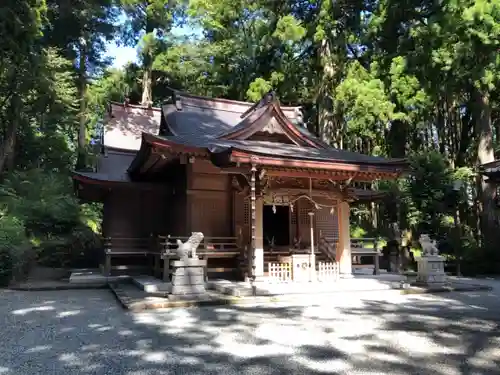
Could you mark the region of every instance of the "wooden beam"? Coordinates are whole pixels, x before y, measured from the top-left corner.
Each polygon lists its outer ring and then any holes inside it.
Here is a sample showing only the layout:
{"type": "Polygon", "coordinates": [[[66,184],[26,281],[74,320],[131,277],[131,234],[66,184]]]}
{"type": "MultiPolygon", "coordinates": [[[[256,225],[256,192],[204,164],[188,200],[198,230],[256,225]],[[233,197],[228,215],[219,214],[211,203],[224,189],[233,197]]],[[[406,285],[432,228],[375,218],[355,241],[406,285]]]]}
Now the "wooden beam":
{"type": "Polygon", "coordinates": [[[351,172],[345,171],[327,171],[304,169],[292,169],[286,168],[280,169],[275,168],[271,169],[266,169],[266,176],[280,177],[303,178],[310,178],[322,180],[344,181],[352,178],[352,181],[365,182],[370,182],[379,179],[394,179],[398,177],[398,174],[390,173],[351,172]]]}
{"type": "Polygon", "coordinates": [[[386,173],[390,174],[395,173],[402,173],[404,169],[403,165],[386,163],[387,164],[354,164],[332,160],[318,161],[278,158],[270,156],[257,156],[238,150],[234,150],[230,157],[231,162],[250,163],[255,163],[262,166],[288,168],[298,168],[310,170],[329,171],[338,171],[360,173],[386,173]]]}
{"type": "MultiPolygon", "coordinates": [[[[282,188],[271,188],[267,189],[267,193],[274,193],[278,195],[285,192],[292,195],[309,194],[309,191],[306,189],[292,188],[288,188],[284,187],[282,188]]],[[[314,196],[334,199],[345,198],[341,191],[323,190],[312,190],[312,195],[314,196]]]]}

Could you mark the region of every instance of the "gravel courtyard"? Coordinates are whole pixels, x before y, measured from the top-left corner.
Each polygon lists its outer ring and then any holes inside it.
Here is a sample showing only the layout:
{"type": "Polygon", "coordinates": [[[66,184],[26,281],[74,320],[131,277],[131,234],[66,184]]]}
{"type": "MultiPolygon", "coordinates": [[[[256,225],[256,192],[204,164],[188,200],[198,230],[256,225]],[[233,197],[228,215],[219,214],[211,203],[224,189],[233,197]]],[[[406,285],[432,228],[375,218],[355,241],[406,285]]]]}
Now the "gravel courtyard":
{"type": "Polygon", "coordinates": [[[339,294],[339,298],[322,301],[321,306],[300,306],[288,304],[179,309],[131,314],[122,310],[107,290],[82,291],[28,292],[0,291],[1,338],[0,345],[0,375],[71,374],[250,374],[254,375],[281,374],[500,374],[500,332],[498,324],[500,317],[500,287],[491,292],[414,296],[353,294],[349,297],[339,294]]]}

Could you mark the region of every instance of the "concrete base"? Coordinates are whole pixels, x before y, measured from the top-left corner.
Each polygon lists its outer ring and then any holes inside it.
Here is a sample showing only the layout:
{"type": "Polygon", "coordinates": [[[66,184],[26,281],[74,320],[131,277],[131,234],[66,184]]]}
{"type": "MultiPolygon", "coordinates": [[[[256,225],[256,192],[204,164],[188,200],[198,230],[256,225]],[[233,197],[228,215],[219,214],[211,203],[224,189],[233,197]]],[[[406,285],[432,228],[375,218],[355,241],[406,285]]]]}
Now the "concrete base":
{"type": "Polygon", "coordinates": [[[134,284],[142,290],[147,293],[170,293],[172,287],[171,283],[166,283],[159,279],[152,276],[141,276],[137,277],[133,277],[132,280],[134,284]]]}

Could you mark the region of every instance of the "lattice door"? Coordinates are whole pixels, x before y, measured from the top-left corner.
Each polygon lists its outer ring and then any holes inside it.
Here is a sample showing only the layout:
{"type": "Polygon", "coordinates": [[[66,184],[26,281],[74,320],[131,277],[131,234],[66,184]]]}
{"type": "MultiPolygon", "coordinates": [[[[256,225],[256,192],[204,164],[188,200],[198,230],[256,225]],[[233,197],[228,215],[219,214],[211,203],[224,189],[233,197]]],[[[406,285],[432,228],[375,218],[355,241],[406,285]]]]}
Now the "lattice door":
{"type": "MultiPolygon", "coordinates": [[[[328,207],[325,207],[321,209],[315,211],[316,223],[316,234],[317,238],[325,238],[331,243],[338,244],[339,238],[338,205],[334,207],[333,215],[330,211],[332,210],[328,207]]],[[[332,202],[326,202],[325,200],[324,204],[332,205],[332,202]]],[[[324,203],[320,201],[319,203],[324,203]]]]}
{"type": "Polygon", "coordinates": [[[244,244],[248,244],[250,241],[250,202],[248,198],[245,199],[244,197],[238,194],[234,193],[234,214],[233,214],[235,226],[234,227],[234,235],[237,236],[239,235],[238,231],[241,230],[242,239],[244,244]]]}

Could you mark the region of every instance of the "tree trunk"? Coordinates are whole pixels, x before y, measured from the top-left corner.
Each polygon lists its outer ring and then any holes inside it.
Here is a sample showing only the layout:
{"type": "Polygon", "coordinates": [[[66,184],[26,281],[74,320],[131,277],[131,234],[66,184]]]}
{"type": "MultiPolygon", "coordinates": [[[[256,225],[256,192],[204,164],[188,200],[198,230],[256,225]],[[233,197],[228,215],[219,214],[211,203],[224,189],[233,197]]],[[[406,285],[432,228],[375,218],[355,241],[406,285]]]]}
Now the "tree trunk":
{"type": "Polygon", "coordinates": [[[153,23],[148,20],[146,22],[145,35],[143,41],[146,44],[142,53],[143,63],[142,91],[141,105],[148,107],[151,107],[153,102],[152,91],[152,70],[154,59],[154,30],[153,23]],[[149,36],[151,38],[146,38],[149,36]]]}
{"type": "Polygon", "coordinates": [[[404,158],[406,155],[406,150],[408,135],[408,127],[406,123],[400,120],[394,120],[391,124],[390,128],[387,135],[388,140],[389,152],[390,156],[394,158],[404,158]]]}
{"type": "Polygon", "coordinates": [[[1,145],[0,154],[0,174],[3,174],[7,170],[9,166],[12,168],[15,161],[15,148],[20,119],[22,103],[22,99],[17,90],[13,94],[10,100],[10,113],[8,117],[8,123],[3,144],[1,145]]]}
{"type": "Polygon", "coordinates": [[[143,69],[144,69],[142,81],[143,88],[141,104],[148,107],[152,106],[152,61],[149,57],[145,59],[143,69]]]}
{"type": "Polygon", "coordinates": [[[334,105],[332,97],[331,87],[335,76],[335,67],[332,58],[332,53],[330,44],[328,40],[324,39],[318,49],[318,57],[322,70],[320,80],[320,87],[317,100],[318,106],[318,135],[323,141],[338,148],[342,148],[342,142],[341,129],[336,125],[334,109],[334,105]]]}
{"type": "Polygon", "coordinates": [[[86,71],[86,64],[87,56],[86,41],[82,38],[80,42],[79,53],[79,92],[80,98],[79,119],[78,142],[78,150],[76,166],[77,170],[87,168],[87,129],[86,106],[87,80],[86,71]]]}
{"type": "MultiPolygon", "coordinates": [[[[487,163],[494,160],[493,137],[491,118],[491,112],[488,94],[475,90],[474,95],[475,102],[474,103],[476,126],[478,138],[478,146],[477,155],[479,164],[487,163]]],[[[482,177],[480,181],[480,198],[481,202],[480,209],[480,215],[481,229],[483,241],[483,248],[488,249],[495,244],[496,233],[495,196],[495,186],[486,182],[486,178],[482,177]]]]}

